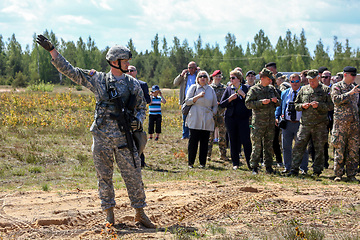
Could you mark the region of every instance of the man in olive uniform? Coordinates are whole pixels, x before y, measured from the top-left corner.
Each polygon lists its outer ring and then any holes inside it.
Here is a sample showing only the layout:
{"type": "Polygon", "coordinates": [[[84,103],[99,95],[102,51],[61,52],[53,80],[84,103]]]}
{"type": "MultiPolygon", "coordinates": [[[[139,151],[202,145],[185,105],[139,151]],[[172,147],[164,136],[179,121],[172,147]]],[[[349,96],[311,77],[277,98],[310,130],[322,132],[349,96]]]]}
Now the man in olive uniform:
{"type": "Polygon", "coordinates": [[[343,80],[335,84],[331,90],[331,97],[334,104],[334,122],[331,139],[333,145],[335,149],[334,161],[335,181],[341,181],[345,171],[345,165],[346,167],[346,174],[349,181],[358,181],[355,177],[357,172],[359,148],[359,121],[358,108],[357,104],[359,99],[359,95],[360,89],[354,83],[356,77],[357,69],[348,65],[343,70],[344,77],[343,80]]]}
{"type": "Polygon", "coordinates": [[[123,101],[126,105],[129,101],[131,95],[136,95],[135,107],[132,114],[134,120],[130,123],[133,129],[142,127],[142,123],[145,117],[146,104],[144,100],[143,92],[138,81],[129,75],[125,74],[128,71],[129,61],[132,57],[130,50],[122,46],[116,45],[109,49],[106,58],[112,69],[108,73],[98,72],[94,70],[86,70],[74,67],[57,51],[49,40],[42,35],[38,35],[36,42],[51,53],[52,58],[51,62],[60,72],[68,77],[75,83],[85,86],[94,93],[96,100],[96,105],[94,121],[90,129],[93,136],[93,143],[92,147],[94,164],[96,169],[98,181],[99,193],[102,209],[108,214],[106,219],[110,224],[115,224],[114,214],[113,210],[115,206],[115,196],[113,183],[112,179],[113,175],[113,165],[114,157],[120,170],[126,185],[132,208],[136,208],[135,221],[142,223],[145,227],[152,228],[156,227],[147,217],[143,209],[146,205],[144,187],[141,174],[141,166],[139,156],[137,152],[130,152],[124,132],[120,131],[118,123],[116,119],[110,118],[111,113],[116,114],[117,108],[108,93],[108,87],[111,86],[117,94],[123,101]]]}
{"type": "Polygon", "coordinates": [[[245,102],[246,107],[253,110],[252,123],[253,128],[251,132],[252,150],[250,161],[250,165],[253,170],[253,174],[258,174],[258,167],[260,160],[261,150],[263,150],[263,155],[267,173],[274,173],[272,166],[273,161],[272,156],[272,149],[274,136],[275,114],[276,107],[280,105],[280,97],[274,86],[270,84],[274,79],[273,73],[269,69],[265,68],[259,73],[260,77],[260,82],[252,87],[250,89],[246,97],[245,102]]]}
{"type": "Polygon", "coordinates": [[[309,81],[309,85],[302,87],[298,93],[295,102],[295,107],[296,111],[302,111],[302,115],[300,119],[300,124],[292,154],[292,166],[288,176],[298,176],[300,164],[301,164],[306,147],[311,136],[314,144],[315,154],[315,158],[313,161],[313,176],[318,177],[321,173],[324,166],[324,146],[327,140],[327,127],[328,121],[327,112],[333,109],[333,104],[330,97],[330,88],[319,81],[320,78],[318,70],[308,70],[307,77],[309,81]]]}
{"type": "MultiPolygon", "coordinates": [[[[219,137],[218,142],[222,161],[223,160],[228,160],[227,156],[226,155],[226,128],[224,119],[224,115],[225,109],[219,106],[216,115],[214,116],[215,124],[215,128],[218,127],[219,131],[219,137]]],[[[217,70],[212,73],[213,81],[210,85],[214,90],[216,94],[217,98],[218,105],[226,88],[225,84],[221,84],[222,74],[220,70],[217,70]]],[[[213,131],[210,135],[208,147],[208,160],[211,160],[211,157],[214,137],[214,133],[213,131]]]]}

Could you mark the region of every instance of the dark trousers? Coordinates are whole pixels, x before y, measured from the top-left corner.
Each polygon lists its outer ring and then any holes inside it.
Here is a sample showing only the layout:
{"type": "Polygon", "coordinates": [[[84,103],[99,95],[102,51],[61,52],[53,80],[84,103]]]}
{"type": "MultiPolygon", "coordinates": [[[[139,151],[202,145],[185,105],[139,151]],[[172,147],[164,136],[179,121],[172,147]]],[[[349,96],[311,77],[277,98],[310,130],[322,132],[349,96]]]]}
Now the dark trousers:
{"type": "Polygon", "coordinates": [[[249,119],[240,119],[228,117],[225,117],[225,122],[230,142],[230,150],[233,166],[239,166],[240,161],[239,160],[239,154],[241,149],[241,145],[243,146],[244,150],[245,158],[248,166],[250,169],[250,159],[252,148],[250,136],[249,119]]]}
{"type": "Polygon", "coordinates": [[[189,129],[190,133],[188,145],[188,165],[192,165],[194,164],[197,153],[199,141],[200,142],[199,159],[200,165],[204,165],[206,164],[206,160],[208,148],[208,144],[210,133],[210,131],[193,129],[189,129]]]}
{"type": "Polygon", "coordinates": [[[161,133],[161,126],[162,116],[161,114],[151,115],[150,113],[149,118],[148,133],[151,134],[155,133],[154,132],[154,125],[156,126],[155,128],[155,132],[157,133],[161,133]]]}
{"type": "Polygon", "coordinates": [[[273,144],[273,150],[276,158],[276,162],[281,164],[282,162],[281,148],[280,147],[279,140],[280,128],[277,126],[275,126],[275,134],[273,144]]]}

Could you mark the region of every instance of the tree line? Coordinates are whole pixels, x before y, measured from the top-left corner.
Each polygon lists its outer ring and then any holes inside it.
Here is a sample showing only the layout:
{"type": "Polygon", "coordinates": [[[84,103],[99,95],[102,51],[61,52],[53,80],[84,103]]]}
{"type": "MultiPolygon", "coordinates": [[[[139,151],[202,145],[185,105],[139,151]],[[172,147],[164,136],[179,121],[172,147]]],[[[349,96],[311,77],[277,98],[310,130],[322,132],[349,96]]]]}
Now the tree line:
{"type": "MultiPolygon", "coordinates": [[[[127,47],[133,52],[133,58],[130,63],[138,69],[138,78],[147,82],[150,86],[155,84],[169,88],[173,87],[173,80],[187,65],[191,61],[195,61],[199,67],[211,73],[219,68],[228,78],[229,71],[240,66],[245,74],[248,70],[261,71],[266,62],[276,62],[279,72],[299,72],[305,69],[316,69],[321,66],[326,66],[334,74],[341,71],[344,66],[353,66],[359,69],[360,59],[360,51],[359,47],[355,49],[351,47],[348,39],[343,43],[338,41],[338,37],[334,36],[333,57],[330,58],[330,48],[325,46],[320,38],[311,57],[306,42],[305,32],[303,28],[300,35],[292,34],[289,29],[284,37],[279,37],[274,47],[262,29],[254,36],[254,41],[243,48],[241,44],[237,44],[235,35],[230,33],[225,36],[225,42],[224,51],[221,51],[219,44],[212,46],[208,43],[203,43],[200,34],[192,48],[186,39],[182,41],[175,36],[172,43],[170,47],[166,38],[160,39],[157,33],[151,43],[152,49],[144,52],[138,52],[132,40],[128,40],[127,47]]],[[[51,57],[46,50],[36,44],[36,34],[34,34],[32,46],[26,45],[25,50],[21,47],[14,34],[5,42],[0,33],[0,85],[12,85],[16,87],[25,87],[29,84],[39,82],[70,85],[71,81],[56,70],[50,62],[51,57]]],[[[105,58],[109,46],[102,50],[97,47],[94,40],[90,37],[85,41],[80,37],[76,43],[72,41],[65,42],[62,38],[58,39],[53,31],[49,32],[46,30],[43,35],[47,37],[64,57],[74,66],[81,68],[107,72],[110,68],[105,58]]]]}

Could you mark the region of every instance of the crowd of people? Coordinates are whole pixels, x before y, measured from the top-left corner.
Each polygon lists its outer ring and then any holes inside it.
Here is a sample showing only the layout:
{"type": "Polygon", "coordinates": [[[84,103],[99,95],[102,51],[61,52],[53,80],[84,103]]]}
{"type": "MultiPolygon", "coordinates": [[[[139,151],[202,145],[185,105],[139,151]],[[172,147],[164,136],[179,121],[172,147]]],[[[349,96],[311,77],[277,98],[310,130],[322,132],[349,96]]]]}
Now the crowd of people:
{"type": "Polygon", "coordinates": [[[334,149],[334,167],[335,181],[341,181],[346,173],[348,181],[358,181],[355,176],[358,170],[359,162],[359,95],[360,89],[355,82],[357,71],[355,67],[347,66],[333,77],[329,70],[325,67],[293,73],[289,76],[277,71],[276,63],[272,62],[266,64],[259,74],[259,81],[256,81],[256,72],[251,70],[244,74],[239,66],[229,73],[230,78],[226,85],[220,82],[223,78],[221,70],[215,70],[210,76],[206,71],[201,70],[193,60],[174,80],[174,86],[180,86],[179,101],[181,105],[191,106],[189,112],[183,115],[183,124],[182,139],[188,139],[188,167],[193,169],[200,142],[199,156],[200,168],[206,167],[206,161],[211,160],[213,141],[219,142],[220,160],[228,160],[226,149],[230,146],[230,156],[234,170],[238,169],[241,164],[240,158],[242,149],[248,167],[254,175],[259,174],[259,168],[264,166],[267,174],[275,174],[274,165],[282,169],[280,173],[289,176],[308,175],[309,155],[312,159],[312,176],[319,177],[325,168],[329,168],[329,133],[331,145],[334,149]]]}

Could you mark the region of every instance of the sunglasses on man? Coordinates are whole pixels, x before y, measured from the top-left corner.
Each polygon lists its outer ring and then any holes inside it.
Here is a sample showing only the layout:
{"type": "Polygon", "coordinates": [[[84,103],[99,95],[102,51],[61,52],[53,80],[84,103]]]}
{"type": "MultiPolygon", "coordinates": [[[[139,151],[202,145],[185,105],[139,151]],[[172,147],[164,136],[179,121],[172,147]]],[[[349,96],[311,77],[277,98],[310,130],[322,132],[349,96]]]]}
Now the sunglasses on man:
{"type": "Polygon", "coordinates": [[[321,76],[321,78],[326,79],[331,78],[331,76],[321,76]]]}
{"type": "Polygon", "coordinates": [[[294,80],[296,81],[293,80],[289,82],[294,83],[299,83],[301,81],[299,80],[294,80]]]}

